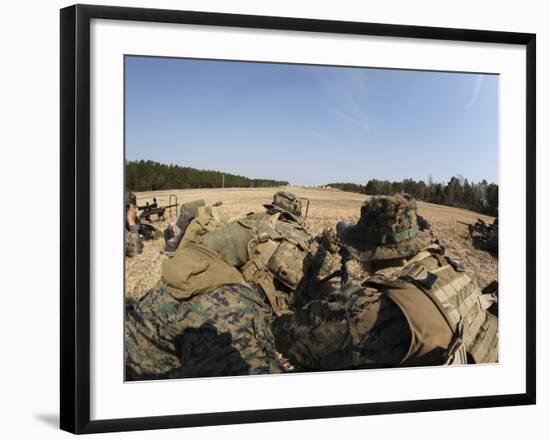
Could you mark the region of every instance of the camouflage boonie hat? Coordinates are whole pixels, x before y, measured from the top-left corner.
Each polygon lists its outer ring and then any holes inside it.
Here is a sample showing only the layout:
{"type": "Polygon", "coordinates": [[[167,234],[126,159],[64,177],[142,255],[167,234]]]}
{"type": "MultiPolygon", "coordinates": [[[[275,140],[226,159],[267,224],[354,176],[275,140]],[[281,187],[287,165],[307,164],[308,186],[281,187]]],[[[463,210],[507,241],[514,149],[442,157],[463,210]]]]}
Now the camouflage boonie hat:
{"type": "Polygon", "coordinates": [[[427,233],[420,232],[417,220],[417,211],[416,200],[408,194],[401,194],[392,196],[374,196],[363,203],[358,224],[350,225],[343,221],[338,223],[336,227],[339,237],[343,244],[350,252],[353,257],[361,261],[385,260],[412,257],[432,242],[427,233]]]}
{"type": "Polygon", "coordinates": [[[302,215],[302,201],[293,194],[294,193],[284,191],[280,191],[274,194],[273,201],[271,204],[264,204],[265,209],[276,211],[291,217],[295,222],[302,223],[304,219],[302,215]]]}

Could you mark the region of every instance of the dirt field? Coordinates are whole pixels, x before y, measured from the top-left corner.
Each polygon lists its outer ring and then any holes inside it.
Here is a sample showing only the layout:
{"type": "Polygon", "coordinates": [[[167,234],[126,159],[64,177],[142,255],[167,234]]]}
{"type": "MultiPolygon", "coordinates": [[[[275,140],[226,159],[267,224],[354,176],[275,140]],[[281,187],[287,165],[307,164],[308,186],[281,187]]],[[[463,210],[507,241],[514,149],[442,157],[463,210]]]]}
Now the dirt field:
{"type": "MultiPolygon", "coordinates": [[[[497,279],[498,260],[488,253],[474,248],[468,237],[467,228],[455,221],[475,222],[478,217],[491,222],[493,218],[466,210],[427,203],[418,202],[418,212],[431,222],[433,231],[445,248],[450,256],[463,260],[467,274],[474,278],[482,288],[490,282],[497,279]]],[[[176,194],[179,204],[202,198],[207,203],[222,201],[226,210],[232,218],[238,218],[250,212],[263,210],[262,204],[270,202],[277,188],[250,188],[244,189],[204,189],[146,192],[136,193],[138,205],[142,205],[156,197],[159,205],[168,205],[170,193],[176,194]]],[[[364,195],[326,189],[292,187],[284,189],[294,192],[297,196],[309,198],[310,203],[307,226],[313,237],[327,227],[333,227],[340,220],[351,222],[357,221],[361,204],[365,199],[364,195]]],[[[160,278],[162,261],[167,257],[161,253],[165,240],[145,241],[143,253],[133,258],[126,258],[126,295],[138,298],[160,278]]],[[[167,210],[166,221],[153,223],[159,230],[163,230],[169,222],[174,221],[176,213],[171,219],[167,210]]]]}

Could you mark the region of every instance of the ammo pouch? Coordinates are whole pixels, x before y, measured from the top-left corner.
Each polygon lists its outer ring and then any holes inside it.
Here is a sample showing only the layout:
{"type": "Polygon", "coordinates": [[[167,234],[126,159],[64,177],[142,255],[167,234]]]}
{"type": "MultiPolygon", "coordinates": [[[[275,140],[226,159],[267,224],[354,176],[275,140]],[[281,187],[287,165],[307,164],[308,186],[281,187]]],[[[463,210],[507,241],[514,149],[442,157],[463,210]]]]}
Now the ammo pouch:
{"type": "Polygon", "coordinates": [[[304,265],[308,252],[288,240],[276,241],[271,239],[263,242],[253,241],[253,252],[250,259],[242,268],[242,272],[245,279],[261,287],[277,316],[289,312],[289,304],[292,300],[288,293],[277,289],[275,285],[275,278],[292,291],[297,289],[304,276],[304,265]]]}
{"type": "Polygon", "coordinates": [[[281,293],[278,292],[275,287],[273,274],[267,268],[268,262],[279,246],[279,242],[272,240],[268,240],[260,243],[256,241],[254,247],[254,252],[251,258],[241,269],[244,279],[260,287],[266,296],[275,314],[279,317],[287,308],[281,298],[281,293]]]}
{"type": "Polygon", "coordinates": [[[293,291],[297,289],[304,276],[305,269],[304,264],[308,255],[307,251],[300,248],[294,243],[287,241],[283,241],[278,247],[267,263],[267,267],[272,274],[281,282],[293,291]]]}
{"type": "Polygon", "coordinates": [[[223,284],[236,284],[243,283],[244,279],[240,272],[225,261],[214,251],[199,244],[190,243],[185,246],[178,249],[173,258],[164,261],[162,267],[162,274],[171,295],[176,299],[182,300],[187,299],[201,292],[223,284]]]}

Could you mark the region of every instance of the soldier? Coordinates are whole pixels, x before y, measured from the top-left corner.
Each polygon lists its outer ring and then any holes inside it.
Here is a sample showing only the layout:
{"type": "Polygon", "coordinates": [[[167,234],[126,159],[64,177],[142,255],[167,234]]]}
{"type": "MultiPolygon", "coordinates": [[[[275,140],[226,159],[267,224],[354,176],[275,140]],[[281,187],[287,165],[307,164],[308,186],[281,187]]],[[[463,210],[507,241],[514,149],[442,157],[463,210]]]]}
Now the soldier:
{"type": "Polygon", "coordinates": [[[269,373],[278,373],[283,371],[275,355],[274,341],[271,329],[271,312],[269,306],[257,292],[243,283],[222,285],[187,296],[179,295],[162,280],[139,301],[129,300],[126,307],[125,338],[126,380],[141,380],[175,378],[224,376],[269,373]]]}
{"type": "Polygon", "coordinates": [[[139,233],[139,222],[137,218],[136,197],[133,193],[126,193],[125,196],[126,216],[125,223],[125,255],[129,257],[133,257],[137,254],[141,254],[143,250],[143,243],[139,233]]]}
{"type": "Polygon", "coordinates": [[[482,294],[476,283],[466,275],[460,263],[444,255],[442,248],[418,228],[415,199],[406,195],[373,197],[362,204],[360,221],[354,225],[339,222],[337,229],[340,240],[352,256],[362,262],[370,275],[363,283],[351,281],[343,288],[330,294],[321,300],[314,300],[292,315],[279,317],[273,324],[277,348],[296,366],[304,370],[327,370],[361,368],[497,362],[498,347],[498,320],[486,311],[492,303],[492,296],[482,294]]]}
{"type": "Polygon", "coordinates": [[[280,315],[291,310],[293,294],[299,286],[306,270],[310,239],[302,224],[301,201],[289,193],[277,193],[266,212],[251,214],[179,245],[173,257],[164,261],[162,280],[139,301],[129,301],[127,307],[126,330],[126,360],[127,380],[146,379],[272,373],[284,371],[277,359],[271,326],[273,314],[280,315]]]}
{"type": "Polygon", "coordinates": [[[231,222],[203,235],[192,241],[180,244],[173,257],[163,262],[163,276],[168,286],[191,291],[217,277],[214,266],[205,264],[198,267],[197,262],[201,260],[198,255],[206,248],[218,255],[231,266],[240,271],[246,281],[258,287],[265,295],[276,315],[290,312],[303,279],[310,266],[311,256],[309,249],[312,239],[303,226],[302,201],[289,192],[276,192],[273,203],[265,205],[266,212],[250,214],[243,218],[231,222]]]}
{"type": "Polygon", "coordinates": [[[498,257],[498,218],[495,218],[492,224],[488,224],[482,219],[478,218],[476,222],[470,224],[463,221],[457,220],[458,223],[468,226],[469,237],[472,241],[474,247],[482,250],[487,251],[497,257],[498,257]]]}
{"type": "Polygon", "coordinates": [[[480,242],[480,249],[487,251],[493,255],[498,256],[498,218],[495,218],[492,225],[487,227],[488,230],[486,234],[486,238],[480,242]]]}

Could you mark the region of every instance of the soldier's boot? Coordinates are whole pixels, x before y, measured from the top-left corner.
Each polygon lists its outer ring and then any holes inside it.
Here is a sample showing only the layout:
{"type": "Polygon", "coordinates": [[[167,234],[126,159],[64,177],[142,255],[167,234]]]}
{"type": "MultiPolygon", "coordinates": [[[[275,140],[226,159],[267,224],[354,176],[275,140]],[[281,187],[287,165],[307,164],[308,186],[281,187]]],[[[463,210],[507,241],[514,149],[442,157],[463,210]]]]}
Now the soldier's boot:
{"type": "Polygon", "coordinates": [[[182,211],[176,222],[168,225],[164,232],[165,245],[164,250],[164,254],[170,255],[174,253],[177,249],[186,231],[187,227],[194,217],[190,212],[182,211]]]}

